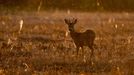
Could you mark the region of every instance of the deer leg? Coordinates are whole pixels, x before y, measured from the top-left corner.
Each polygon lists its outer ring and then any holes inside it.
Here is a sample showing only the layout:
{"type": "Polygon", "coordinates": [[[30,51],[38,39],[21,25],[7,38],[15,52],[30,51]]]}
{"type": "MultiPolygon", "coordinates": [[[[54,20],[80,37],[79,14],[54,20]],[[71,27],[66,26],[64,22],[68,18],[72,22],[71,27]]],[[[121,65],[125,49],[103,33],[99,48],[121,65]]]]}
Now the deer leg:
{"type": "Polygon", "coordinates": [[[77,46],[76,50],[77,52],[77,56],[78,54],[80,48],[81,47],[77,46]]]}
{"type": "Polygon", "coordinates": [[[81,46],[82,54],[83,56],[84,54],[84,50],[83,46],[81,46]]]}
{"type": "Polygon", "coordinates": [[[91,48],[91,52],[90,59],[91,57],[91,60],[94,55],[94,50],[93,46],[89,46],[90,50],[91,48]]]}

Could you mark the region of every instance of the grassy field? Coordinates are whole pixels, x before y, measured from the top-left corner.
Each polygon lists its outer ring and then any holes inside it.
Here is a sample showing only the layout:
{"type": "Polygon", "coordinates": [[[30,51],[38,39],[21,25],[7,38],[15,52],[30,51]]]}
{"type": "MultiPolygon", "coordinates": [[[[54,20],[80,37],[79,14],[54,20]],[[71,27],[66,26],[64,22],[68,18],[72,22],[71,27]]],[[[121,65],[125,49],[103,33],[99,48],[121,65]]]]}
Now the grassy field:
{"type": "Polygon", "coordinates": [[[101,13],[97,12],[93,13],[73,12],[70,14],[65,13],[67,12],[42,12],[38,13],[32,12],[20,12],[18,13],[1,13],[0,16],[0,75],[134,75],[134,25],[134,13],[101,13]],[[64,18],[70,18],[68,17],[73,17],[78,18],[78,22],[75,27],[76,31],[78,32],[82,32],[88,29],[91,29],[95,31],[96,35],[95,43],[97,46],[95,49],[94,57],[93,60],[93,64],[90,60],[90,50],[88,47],[84,47],[84,55],[82,55],[82,51],[80,49],[78,57],[76,54],[76,49],[72,39],[71,39],[70,35],[65,35],[68,31],[67,25],[64,22],[64,18]],[[23,25],[22,29],[19,34],[20,22],[22,19],[23,21],[23,25]]]}

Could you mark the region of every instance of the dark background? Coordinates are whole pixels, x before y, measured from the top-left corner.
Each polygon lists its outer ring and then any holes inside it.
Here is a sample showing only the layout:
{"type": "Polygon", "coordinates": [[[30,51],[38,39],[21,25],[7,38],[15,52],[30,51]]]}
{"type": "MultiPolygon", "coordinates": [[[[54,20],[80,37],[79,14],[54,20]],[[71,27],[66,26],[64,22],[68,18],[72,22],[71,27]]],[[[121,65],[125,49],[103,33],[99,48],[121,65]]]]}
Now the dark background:
{"type": "Polygon", "coordinates": [[[35,11],[40,10],[67,10],[67,9],[79,11],[107,11],[118,12],[122,12],[126,11],[130,12],[134,11],[134,0],[0,0],[0,10],[7,10],[5,11],[9,10],[13,11],[18,10],[35,11]]]}

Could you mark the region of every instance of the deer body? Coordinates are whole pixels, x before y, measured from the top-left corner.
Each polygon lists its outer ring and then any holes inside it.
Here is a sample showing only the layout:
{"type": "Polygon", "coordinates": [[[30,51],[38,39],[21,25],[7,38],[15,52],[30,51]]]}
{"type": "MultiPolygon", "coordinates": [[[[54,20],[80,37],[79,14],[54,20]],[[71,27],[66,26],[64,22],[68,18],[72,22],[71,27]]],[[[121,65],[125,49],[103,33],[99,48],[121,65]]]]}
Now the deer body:
{"type": "Polygon", "coordinates": [[[77,47],[89,46],[91,48],[93,44],[95,36],[95,33],[91,30],[87,30],[87,31],[82,33],[74,32],[70,32],[70,34],[72,38],[73,39],[75,44],[76,44],[77,47]],[[89,37],[90,37],[90,38],[89,39],[89,37]]]}
{"type": "Polygon", "coordinates": [[[86,30],[85,32],[81,33],[75,31],[74,26],[77,21],[77,19],[69,20],[65,19],[65,22],[68,26],[70,33],[70,35],[74,42],[76,46],[77,50],[77,55],[80,48],[80,46],[83,50],[83,46],[88,46],[91,50],[91,57],[93,55],[93,51],[94,51],[93,47],[95,38],[95,32],[92,30],[86,30]]]}

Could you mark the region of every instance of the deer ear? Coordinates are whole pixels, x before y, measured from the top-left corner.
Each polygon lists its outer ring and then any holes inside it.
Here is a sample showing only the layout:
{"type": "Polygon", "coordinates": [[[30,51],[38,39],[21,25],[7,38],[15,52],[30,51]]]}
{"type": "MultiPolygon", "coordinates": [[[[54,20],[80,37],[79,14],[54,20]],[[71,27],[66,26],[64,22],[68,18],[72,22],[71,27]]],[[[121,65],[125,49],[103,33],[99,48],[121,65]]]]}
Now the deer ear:
{"type": "Polygon", "coordinates": [[[68,23],[66,18],[65,20],[64,18],[65,23],[68,23]]]}
{"type": "Polygon", "coordinates": [[[74,22],[75,25],[77,23],[77,19],[75,19],[74,22]]]}

